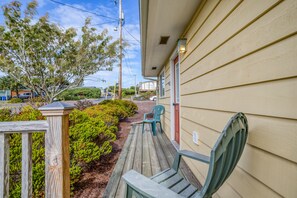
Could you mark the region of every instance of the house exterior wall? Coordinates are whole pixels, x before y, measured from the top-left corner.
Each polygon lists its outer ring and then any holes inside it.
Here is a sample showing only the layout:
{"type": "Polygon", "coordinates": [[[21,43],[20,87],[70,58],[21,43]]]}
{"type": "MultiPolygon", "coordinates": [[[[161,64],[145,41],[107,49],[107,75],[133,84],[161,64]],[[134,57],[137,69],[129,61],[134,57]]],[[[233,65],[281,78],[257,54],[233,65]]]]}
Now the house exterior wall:
{"type": "Polygon", "coordinates": [[[141,82],[140,85],[139,90],[142,91],[155,91],[156,89],[156,81],[150,81],[146,82],[141,82]]]}
{"type": "MultiPolygon", "coordinates": [[[[237,112],[244,112],[247,116],[249,123],[249,135],[246,147],[237,167],[227,181],[219,190],[214,197],[297,197],[297,72],[297,0],[250,0],[246,1],[234,0],[212,0],[203,2],[182,37],[187,38],[187,52],[180,57],[180,82],[181,100],[180,104],[181,120],[181,148],[195,151],[208,155],[223,128],[231,116],[237,112]],[[192,131],[198,131],[200,139],[198,146],[192,142],[192,131]]],[[[170,79],[170,59],[165,65],[165,96],[159,99],[159,103],[164,105],[166,109],[163,124],[166,133],[170,138],[171,120],[170,79]]],[[[208,165],[191,160],[186,161],[199,180],[203,183],[206,177],[208,165]]]]}
{"type": "MultiPolygon", "coordinates": [[[[22,94],[27,93],[31,93],[31,90],[27,89],[23,90],[22,89],[18,91],[19,95],[22,94]]],[[[17,93],[15,91],[11,91],[11,97],[17,96],[17,93]]]]}
{"type": "Polygon", "coordinates": [[[162,118],[162,125],[167,136],[170,137],[171,127],[171,112],[170,103],[171,105],[170,98],[170,93],[171,89],[170,84],[170,64],[168,63],[164,66],[164,70],[163,70],[160,72],[163,72],[164,71],[165,75],[165,95],[162,97],[160,97],[160,90],[158,90],[158,103],[164,106],[165,108],[165,113],[162,118]]]}

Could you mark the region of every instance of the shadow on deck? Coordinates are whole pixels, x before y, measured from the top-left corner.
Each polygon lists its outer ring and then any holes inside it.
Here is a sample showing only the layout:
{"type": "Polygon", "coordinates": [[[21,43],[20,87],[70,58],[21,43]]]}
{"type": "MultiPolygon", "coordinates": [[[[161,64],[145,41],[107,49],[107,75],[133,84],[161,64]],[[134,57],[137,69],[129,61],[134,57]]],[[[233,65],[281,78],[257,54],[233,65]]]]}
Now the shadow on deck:
{"type": "MultiPolygon", "coordinates": [[[[125,197],[126,185],[122,178],[121,178],[123,174],[132,169],[137,171],[148,177],[152,176],[161,171],[170,167],[172,164],[176,151],[174,147],[170,141],[164,133],[157,132],[157,136],[153,136],[147,124],[144,134],[141,131],[141,125],[133,125],[133,126],[123,148],[109,181],[104,193],[103,197],[116,197],[118,198],[125,197]]],[[[193,185],[200,189],[201,185],[200,184],[183,160],[182,159],[179,173],[193,185]]]]}

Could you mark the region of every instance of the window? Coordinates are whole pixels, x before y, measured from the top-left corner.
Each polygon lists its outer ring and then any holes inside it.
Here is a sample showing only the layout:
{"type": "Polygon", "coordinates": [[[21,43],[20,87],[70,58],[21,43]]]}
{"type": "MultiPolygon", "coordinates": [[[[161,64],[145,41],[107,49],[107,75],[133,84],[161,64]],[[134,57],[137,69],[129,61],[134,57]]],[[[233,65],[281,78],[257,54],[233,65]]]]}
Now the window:
{"type": "Polygon", "coordinates": [[[165,95],[165,73],[166,72],[162,71],[159,77],[159,93],[160,97],[164,97],[165,95]]]}

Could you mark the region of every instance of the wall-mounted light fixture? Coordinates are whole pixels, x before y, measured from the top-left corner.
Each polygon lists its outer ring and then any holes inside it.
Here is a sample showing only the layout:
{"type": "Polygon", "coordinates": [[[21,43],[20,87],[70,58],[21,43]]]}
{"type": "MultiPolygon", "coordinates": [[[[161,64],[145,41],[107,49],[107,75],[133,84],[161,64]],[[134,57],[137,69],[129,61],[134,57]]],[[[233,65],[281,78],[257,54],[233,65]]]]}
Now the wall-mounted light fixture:
{"type": "Polygon", "coordinates": [[[187,39],[185,38],[180,38],[182,39],[178,39],[178,47],[179,53],[185,53],[187,49],[186,48],[186,43],[187,39]]]}

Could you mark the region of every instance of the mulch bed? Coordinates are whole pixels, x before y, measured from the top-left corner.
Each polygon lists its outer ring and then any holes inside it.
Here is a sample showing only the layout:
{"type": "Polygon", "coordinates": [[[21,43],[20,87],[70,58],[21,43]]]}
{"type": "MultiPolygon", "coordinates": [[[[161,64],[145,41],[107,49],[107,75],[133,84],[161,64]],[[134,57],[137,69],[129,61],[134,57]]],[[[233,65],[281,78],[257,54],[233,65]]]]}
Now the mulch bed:
{"type": "Polygon", "coordinates": [[[75,186],[74,196],[72,197],[79,198],[83,197],[94,198],[102,197],[102,196],[106,187],[115,165],[120,154],[123,146],[130,131],[132,122],[137,122],[143,120],[143,114],[150,112],[152,108],[155,104],[155,102],[147,101],[143,101],[141,102],[135,101],[138,107],[138,112],[132,117],[126,119],[119,124],[119,131],[117,134],[117,140],[113,144],[113,151],[108,155],[102,157],[99,162],[93,164],[83,173],[79,182],[75,186]]]}

